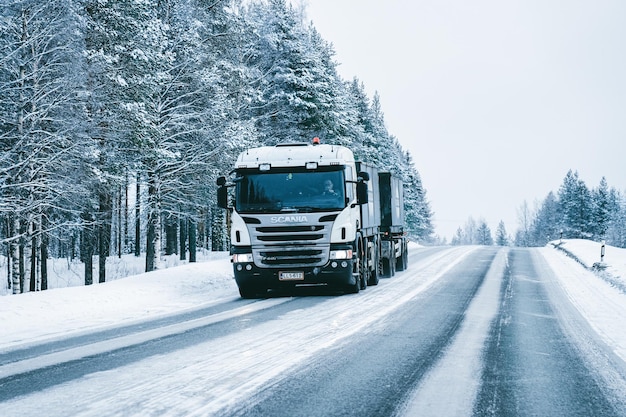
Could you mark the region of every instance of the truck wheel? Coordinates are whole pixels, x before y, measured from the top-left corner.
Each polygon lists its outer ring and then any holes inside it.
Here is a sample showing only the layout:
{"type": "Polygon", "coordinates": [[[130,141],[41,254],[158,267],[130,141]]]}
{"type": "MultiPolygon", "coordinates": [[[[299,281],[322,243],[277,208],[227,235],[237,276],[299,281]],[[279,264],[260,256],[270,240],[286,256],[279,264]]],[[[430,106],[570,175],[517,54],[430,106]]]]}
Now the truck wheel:
{"type": "Polygon", "coordinates": [[[366,266],[363,261],[363,257],[362,242],[360,236],[356,239],[356,255],[352,273],[355,283],[353,284],[348,284],[347,289],[347,293],[358,293],[363,287],[363,270],[366,266]]]}
{"type": "Polygon", "coordinates": [[[355,281],[353,284],[347,284],[345,287],[345,292],[349,294],[355,294],[360,292],[361,286],[361,282],[360,278],[355,271],[359,271],[360,265],[360,258],[357,257],[353,266],[353,270],[349,273],[351,274],[351,278],[355,281]]]}
{"type": "Polygon", "coordinates": [[[373,258],[372,261],[373,268],[370,272],[369,280],[368,281],[368,285],[374,286],[379,283],[379,275],[382,271],[382,267],[379,256],[380,250],[377,239],[374,244],[373,258]]]}
{"type": "Polygon", "coordinates": [[[368,285],[373,286],[378,285],[379,281],[379,262],[377,256],[374,263],[373,262],[374,268],[374,269],[370,271],[370,275],[368,281],[368,285]]]}
{"type": "Polygon", "coordinates": [[[391,269],[391,264],[389,259],[387,258],[382,258],[381,265],[382,263],[382,272],[384,277],[390,277],[393,275],[391,269]]]}
{"type": "Polygon", "coordinates": [[[403,261],[404,269],[405,271],[408,267],[408,249],[405,247],[403,254],[403,261]]]}
{"type": "Polygon", "coordinates": [[[369,270],[367,252],[363,250],[363,246],[361,249],[361,257],[359,273],[360,289],[364,291],[367,287],[369,277],[369,270]]]}
{"type": "Polygon", "coordinates": [[[408,264],[407,259],[407,255],[406,251],[403,250],[402,254],[396,261],[396,270],[399,271],[403,271],[406,269],[408,264]]]}

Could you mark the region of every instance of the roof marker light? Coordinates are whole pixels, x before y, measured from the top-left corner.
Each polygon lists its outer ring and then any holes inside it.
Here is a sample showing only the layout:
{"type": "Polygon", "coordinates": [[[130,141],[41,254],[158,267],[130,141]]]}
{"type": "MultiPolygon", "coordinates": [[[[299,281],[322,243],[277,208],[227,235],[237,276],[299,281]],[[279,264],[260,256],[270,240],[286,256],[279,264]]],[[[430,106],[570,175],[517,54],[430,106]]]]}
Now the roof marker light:
{"type": "Polygon", "coordinates": [[[313,145],[319,145],[321,143],[319,137],[314,137],[312,140],[313,145]]]}

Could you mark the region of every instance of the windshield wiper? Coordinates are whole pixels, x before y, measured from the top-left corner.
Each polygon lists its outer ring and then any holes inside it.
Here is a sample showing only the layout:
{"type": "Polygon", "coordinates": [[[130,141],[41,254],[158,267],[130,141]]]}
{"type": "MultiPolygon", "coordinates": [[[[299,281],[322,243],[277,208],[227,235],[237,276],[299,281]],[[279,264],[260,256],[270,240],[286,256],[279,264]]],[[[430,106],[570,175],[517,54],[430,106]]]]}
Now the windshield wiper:
{"type": "Polygon", "coordinates": [[[317,207],[304,206],[302,207],[297,207],[298,211],[300,212],[304,212],[308,213],[312,212],[316,210],[321,210],[317,207]]]}

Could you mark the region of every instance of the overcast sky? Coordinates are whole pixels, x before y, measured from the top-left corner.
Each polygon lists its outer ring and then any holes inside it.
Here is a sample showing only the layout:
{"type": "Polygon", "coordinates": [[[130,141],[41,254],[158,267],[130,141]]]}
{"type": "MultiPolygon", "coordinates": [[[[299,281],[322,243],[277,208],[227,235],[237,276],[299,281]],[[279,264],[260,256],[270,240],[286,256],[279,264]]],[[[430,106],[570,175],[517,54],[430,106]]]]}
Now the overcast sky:
{"type": "Polygon", "coordinates": [[[532,209],[536,201],[542,201],[549,191],[557,191],[569,169],[576,170],[589,188],[597,187],[603,175],[611,186],[626,192],[626,0],[416,0],[412,1],[388,0],[308,0],[307,14],[323,37],[334,45],[340,73],[347,81],[357,76],[364,83],[369,93],[379,92],[388,129],[412,155],[425,187],[433,211],[436,233],[449,240],[458,227],[463,227],[469,217],[486,220],[494,234],[501,219],[511,235],[518,227],[518,212],[525,200],[532,209]]]}

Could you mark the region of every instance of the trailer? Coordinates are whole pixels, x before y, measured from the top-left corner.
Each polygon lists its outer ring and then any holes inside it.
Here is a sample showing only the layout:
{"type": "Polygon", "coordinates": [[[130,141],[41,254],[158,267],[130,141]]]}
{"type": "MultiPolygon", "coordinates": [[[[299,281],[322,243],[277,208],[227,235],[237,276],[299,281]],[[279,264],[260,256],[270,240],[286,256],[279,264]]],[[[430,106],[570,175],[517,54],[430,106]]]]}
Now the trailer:
{"type": "Polygon", "coordinates": [[[404,232],[403,189],[400,179],[365,162],[356,161],[351,150],[343,146],[322,144],[316,139],[311,143],[289,143],[248,149],[239,155],[230,179],[218,177],[218,206],[228,209],[231,244],[231,260],[240,295],[244,298],[262,297],[268,290],[301,286],[324,285],[350,293],[357,293],[371,285],[378,285],[380,277],[390,277],[398,270],[405,269],[408,261],[407,242],[404,232]]]}

